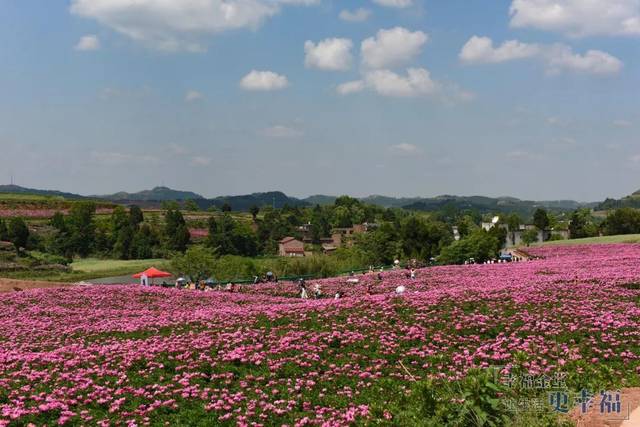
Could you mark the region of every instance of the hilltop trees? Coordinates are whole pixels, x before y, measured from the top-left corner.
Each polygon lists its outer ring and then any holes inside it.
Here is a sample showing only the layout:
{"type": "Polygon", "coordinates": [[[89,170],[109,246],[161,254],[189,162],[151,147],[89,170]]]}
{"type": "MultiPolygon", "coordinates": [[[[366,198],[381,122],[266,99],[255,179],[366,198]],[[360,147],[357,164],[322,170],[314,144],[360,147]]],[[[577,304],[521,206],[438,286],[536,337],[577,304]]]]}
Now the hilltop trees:
{"type": "Polygon", "coordinates": [[[254,224],[257,220],[257,215],[259,214],[260,210],[260,209],[257,205],[253,205],[250,209],[249,212],[251,213],[254,224]]]}
{"type": "Polygon", "coordinates": [[[640,211],[632,208],[621,208],[612,212],[608,215],[604,225],[608,235],[632,234],[640,233],[640,211]]]}
{"type": "Polygon", "coordinates": [[[48,243],[49,250],[54,253],[69,258],[78,255],[85,258],[95,250],[96,236],[96,226],[94,221],[94,217],[96,208],[95,204],[91,202],[80,202],[73,205],[67,218],[60,212],[55,213],[50,222],[55,231],[48,243]]]}
{"type": "Polygon", "coordinates": [[[252,257],[258,255],[258,247],[255,233],[247,226],[236,221],[228,214],[224,214],[220,220],[216,220],[214,217],[210,217],[208,222],[209,236],[207,242],[208,246],[215,249],[221,255],[239,255],[252,257]]]}
{"type": "Polygon", "coordinates": [[[539,207],[534,213],[533,219],[533,223],[538,229],[542,231],[547,230],[550,224],[550,219],[546,210],[539,207]]]}
{"type": "Polygon", "coordinates": [[[165,213],[165,226],[164,230],[167,241],[167,248],[172,251],[185,252],[185,251],[190,240],[190,234],[183,216],[178,207],[171,205],[165,213]]]}
{"type": "Polygon", "coordinates": [[[523,243],[527,246],[529,246],[533,243],[538,242],[538,235],[539,231],[536,229],[529,229],[525,231],[524,231],[521,238],[523,243]]]}
{"type": "Polygon", "coordinates": [[[30,233],[28,228],[26,224],[23,219],[18,217],[15,217],[10,219],[6,228],[6,236],[11,243],[13,243],[17,251],[21,248],[26,248],[30,233]]]}
{"type": "Polygon", "coordinates": [[[8,241],[9,237],[8,236],[7,227],[5,222],[1,217],[0,219],[0,241],[8,241]]]}
{"type": "Polygon", "coordinates": [[[448,246],[443,249],[440,255],[439,261],[443,264],[461,264],[472,259],[480,263],[496,258],[498,254],[499,242],[497,238],[489,233],[482,229],[478,229],[467,237],[448,246]]]}
{"type": "Polygon", "coordinates": [[[195,246],[190,248],[183,254],[179,254],[172,259],[172,271],[177,275],[181,274],[186,276],[193,282],[207,279],[211,277],[215,269],[215,254],[210,250],[201,246],[195,246]]]}

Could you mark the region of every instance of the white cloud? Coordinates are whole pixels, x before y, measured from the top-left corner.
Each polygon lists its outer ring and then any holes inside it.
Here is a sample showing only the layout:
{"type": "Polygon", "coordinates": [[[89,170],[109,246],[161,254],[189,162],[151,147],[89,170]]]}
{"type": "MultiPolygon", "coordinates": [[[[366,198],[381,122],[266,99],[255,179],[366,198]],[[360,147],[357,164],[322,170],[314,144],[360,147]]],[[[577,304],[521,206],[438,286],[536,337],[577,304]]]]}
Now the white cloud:
{"type": "Polygon", "coordinates": [[[613,35],[640,36],[640,0],[513,0],[510,8],[511,20],[511,26],[517,28],[533,28],[561,33],[574,37],[579,37],[599,35],[613,35]]]}
{"type": "Polygon", "coordinates": [[[286,139],[299,137],[303,135],[303,132],[297,129],[282,125],[277,125],[270,127],[266,128],[260,131],[260,134],[267,137],[277,139],[286,139]]]}
{"type": "Polygon", "coordinates": [[[183,146],[179,144],[175,143],[171,143],[170,145],[169,143],[167,148],[174,154],[177,155],[184,155],[188,153],[188,150],[183,146]]]}
{"type": "Polygon", "coordinates": [[[369,90],[382,96],[404,98],[436,96],[446,105],[454,105],[471,101],[475,98],[475,94],[465,90],[455,83],[447,82],[440,82],[433,80],[429,71],[424,68],[409,68],[404,75],[387,69],[379,70],[370,70],[363,73],[362,79],[343,83],[336,87],[336,92],[341,95],[347,95],[369,90]]]}
{"type": "Polygon", "coordinates": [[[614,126],[623,128],[630,127],[632,126],[632,122],[622,119],[616,119],[618,120],[614,120],[613,123],[614,126]]]}
{"type": "Polygon", "coordinates": [[[191,158],[191,163],[195,166],[200,166],[204,167],[208,166],[212,163],[212,159],[208,157],[200,156],[195,156],[191,158]]]}
{"type": "Polygon", "coordinates": [[[432,80],[429,71],[423,68],[408,68],[406,76],[400,75],[389,70],[377,70],[366,73],[364,79],[366,86],[383,96],[398,97],[413,97],[429,95],[434,93],[438,90],[439,86],[436,82],[432,80]]]}
{"type": "Polygon", "coordinates": [[[381,6],[387,7],[398,8],[406,8],[413,5],[413,0],[373,0],[373,2],[381,6]]]}
{"type": "Polygon", "coordinates": [[[283,5],[309,5],[318,4],[320,0],[183,0],[177,1],[159,0],[71,0],[71,14],[94,19],[100,23],[146,46],[167,51],[183,50],[197,52],[205,49],[199,40],[202,36],[214,34],[230,30],[245,29],[256,29],[267,19],[278,13],[283,5]]]}
{"type": "Polygon", "coordinates": [[[363,64],[370,68],[383,68],[407,63],[421,53],[422,48],[429,38],[428,35],[421,31],[412,32],[402,27],[396,27],[391,29],[385,29],[379,30],[376,36],[365,39],[361,45],[361,51],[363,64]]]}
{"type": "Polygon", "coordinates": [[[421,152],[421,150],[415,145],[407,143],[401,143],[399,144],[393,145],[389,147],[391,151],[392,151],[398,154],[416,154],[421,152]]]}
{"type": "Polygon", "coordinates": [[[511,40],[505,42],[496,49],[493,45],[493,41],[487,37],[472,36],[463,47],[459,55],[460,60],[465,63],[499,63],[517,59],[529,58],[538,55],[540,51],[540,47],[538,45],[522,43],[516,40],[511,40]]]}
{"type": "Polygon", "coordinates": [[[545,56],[546,58],[548,71],[553,74],[565,71],[571,71],[580,73],[595,74],[599,75],[616,74],[623,68],[623,63],[617,58],[605,52],[597,50],[590,50],[583,54],[574,53],[570,47],[563,45],[554,45],[548,51],[545,56]]]}
{"type": "Polygon", "coordinates": [[[342,95],[346,95],[363,91],[366,87],[364,80],[355,80],[357,81],[352,81],[341,84],[337,86],[336,91],[342,95]]]}
{"type": "Polygon", "coordinates": [[[287,77],[270,71],[261,71],[253,70],[243,78],[240,82],[241,89],[256,91],[269,91],[278,90],[286,88],[289,84],[287,77]]]}
{"type": "Polygon", "coordinates": [[[624,64],[617,58],[605,52],[597,50],[589,50],[584,54],[574,53],[571,47],[562,44],[546,45],[522,43],[516,40],[510,40],[495,48],[493,42],[489,37],[472,36],[463,47],[459,55],[460,60],[467,64],[490,63],[499,63],[528,58],[534,58],[542,61],[545,65],[548,73],[555,74],[566,71],[602,75],[619,73],[624,64]]]}
{"type": "Polygon", "coordinates": [[[305,66],[309,68],[316,68],[324,70],[339,71],[347,70],[351,67],[352,61],[352,55],[351,50],[353,46],[353,42],[349,39],[343,38],[329,38],[317,43],[310,41],[306,41],[304,46],[305,54],[305,66]]]}
{"type": "Polygon", "coordinates": [[[115,166],[130,164],[159,164],[160,160],[156,157],[151,155],[138,155],[129,153],[115,152],[91,151],[90,156],[91,160],[99,164],[115,166]]]}
{"type": "Polygon", "coordinates": [[[339,18],[344,21],[351,22],[362,22],[367,21],[370,17],[372,13],[370,10],[363,8],[359,8],[353,11],[347,10],[342,10],[339,15],[339,18]]]}
{"type": "Polygon", "coordinates": [[[540,156],[524,150],[516,150],[505,153],[505,156],[507,159],[515,161],[531,160],[538,159],[540,156]]]}
{"type": "Polygon", "coordinates": [[[204,97],[202,93],[198,91],[194,90],[189,90],[185,95],[185,101],[188,102],[193,102],[198,101],[204,99],[204,97]]]}
{"type": "Polygon", "coordinates": [[[75,49],[79,51],[95,51],[100,49],[100,42],[99,38],[95,35],[86,35],[81,37],[77,44],[76,43],[75,49]]]}

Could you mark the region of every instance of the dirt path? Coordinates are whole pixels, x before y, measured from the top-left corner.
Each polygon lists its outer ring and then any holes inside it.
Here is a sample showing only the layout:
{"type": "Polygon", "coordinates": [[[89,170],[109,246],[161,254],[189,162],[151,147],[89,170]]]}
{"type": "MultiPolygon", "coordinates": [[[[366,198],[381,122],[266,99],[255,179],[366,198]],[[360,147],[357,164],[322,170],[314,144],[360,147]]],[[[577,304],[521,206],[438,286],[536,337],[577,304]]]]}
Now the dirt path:
{"type": "Polygon", "coordinates": [[[14,292],[18,291],[22,291],[30,289],[51,288],[55,288],[62,287],[71,286],[73,285],[62,283],[47,282],[37,281],[25,281],[9,279],[0,278],[0,293],[14,292]]]}
{"type": "Polygon", "coordinates": [[[602,414],[599,405],[600,397],[596,396],[590,409],[586,414],[582,414],[579,410],[573,412],[573,417],[577,427],[640,427],[640,388],[621,389],[621,399],[622,409],[621,414],[602,414]]]}

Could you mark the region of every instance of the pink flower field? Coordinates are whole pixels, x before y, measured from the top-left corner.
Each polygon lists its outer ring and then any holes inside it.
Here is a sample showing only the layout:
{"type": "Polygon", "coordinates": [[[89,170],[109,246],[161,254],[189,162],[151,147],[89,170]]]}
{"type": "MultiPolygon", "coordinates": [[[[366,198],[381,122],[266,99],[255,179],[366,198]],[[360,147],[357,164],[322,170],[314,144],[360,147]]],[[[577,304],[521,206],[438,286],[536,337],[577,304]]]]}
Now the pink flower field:
{"type": "Polygon", "coordinates": [[[415,280],[404,278],[404,272],[387,272],[380,283],[376,275],[358,276],[360,284],[345,284],[345,277],[318,281],[325,296],[343,290],[344,299],[299,300],[296,296],[296,284],[260,285],[237,292],[203,292],[127,286],[102,286],[30,291],[0,295],[0,425],[239,425],[337,426],[348,425],[399,425],[401,412],[411,406],[413,383],[428,380],[444,383],[463,379],[471,369],[504,365],[504,371],[543,374],[566,373],[569,388],[640,386],[640,245],[605,245],[551,247],[532,250],[541,260],[510,264],[438,267],[419,270],[415,280]],[[394,295],[398,285],[407,287],[404,296],[394,295]]]}

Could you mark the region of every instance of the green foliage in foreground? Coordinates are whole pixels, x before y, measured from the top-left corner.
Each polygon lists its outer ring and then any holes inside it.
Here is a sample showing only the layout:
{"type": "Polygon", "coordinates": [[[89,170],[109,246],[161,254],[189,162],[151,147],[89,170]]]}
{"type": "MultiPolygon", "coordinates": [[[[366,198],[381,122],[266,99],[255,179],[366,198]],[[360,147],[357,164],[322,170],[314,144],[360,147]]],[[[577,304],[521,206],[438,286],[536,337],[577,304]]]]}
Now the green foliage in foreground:
{"type": "Polygon", "coordinates": [[[394,425],[431,427],[446,426],[464,427],[469,426],[506,427],[524,426],[537,427],[553,427],[570,426],[570,423],[559,420],[557,416],[550,411],[538,413],[518,413],[510,412],[505,404],[505,399],[515,397],[514,391],[496,381],[495,375],[489,370],[471,370],[464,379],[454,382],[440,382],[429,380],[418,382],[414,385],[409,396],[395,408],[394,412],[398,414],[394,420],[394,425]]]}
{"type": "Polygon", "coordinates": [[[366,259],[357,249],[339,249],[335,255],[317,255],[301,258],[269,257],[252,258],[229,255],[217,257],[215,251],[205,247],[193,246],[183,255],[178,253],[172,260],[170,270],[176,275],[184,275],[194,280],[201,280],[211,277],[222,282],[229,281],[250,280],[255,276],[261,276],[270,271],[280,277],[312,276],[317,277],[330,277],[354,270],[367,268],[366,259]]]}
{"type": "Polygon", "coordinates": [[[627,235],[619,235],[596,237],[592,237],[588,238],[546,242],[542,245],[574,245],[597,244],[609,244],[632,243],[640,243],[640,234],[629,234],[627,235]]]}

